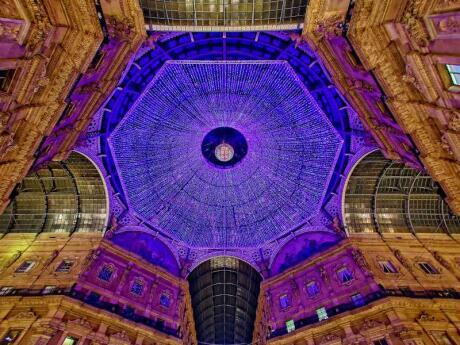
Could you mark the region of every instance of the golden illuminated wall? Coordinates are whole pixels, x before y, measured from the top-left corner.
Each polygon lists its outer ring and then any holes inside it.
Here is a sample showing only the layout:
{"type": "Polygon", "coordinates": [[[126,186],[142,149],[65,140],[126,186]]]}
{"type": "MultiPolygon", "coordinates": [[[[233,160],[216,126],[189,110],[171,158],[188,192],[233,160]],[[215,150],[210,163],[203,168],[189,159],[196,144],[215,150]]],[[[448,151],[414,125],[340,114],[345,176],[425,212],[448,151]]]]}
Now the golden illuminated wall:
{"type": "Polygon", "coordinates": [[[389,159],[407,161],[412,167],[426,168],[429,175],[439,183],[447,196],[446,200],[456,214],[460,214],[460,100],[459,85],[449,76],[448,65],[460,66],[460,48],[458,30],[460,19],[460,5],[459,1],[439,0],[358,0],[354,1],[312,0],[308,4],[304,36],[325,63],[335,83],[356,110],[368,130],[389,159]]]}
{"type": "Polygon", "coordinates": [[[253,340],[265,344],[305,344],[312,345],[335,344],[368,344],[379,345],[384,344],[397,345],[408,344],[452,345],[460,343],[459,329],[460,321],[460,248],[458,235],[454,238],[444,234],[421,234],[417,237],[411,234],[392,234],[362,233],[352,235],[341,244],[284,272],[278,277],[274,277],[262,283],[261,294],[253,340]],[[300,316],[310,309],[324,306],[331,312],[335,306],[340,306],[340,312],[322,321],[313,321],[287,334],[271,337],[272,328],[266,327],[273,325],[277,327],[289,320],[300,321],[300,316]],[[325,268],[331,282],[330,267],[339,267],[345,264],[353,268],[353,263],[347,261],[348,252],[357,267],[354,274],[357,286],[353,287],[353,282],[347,287],[336,286],[333,290],[328,292],[325,281],[321,280],[319,273],[314,273],[321,267],[325,268]],[[371,299],[362,306],[344,306],[344,298],[359,291],[367,301],[365,288],[372,290],[373,285],[380,287],[370,295],[371,299]],[[274,312],[278,307],[279,291],[293,295],[292,307],[280,312],[274,312]],[[318,296],[310,297],[307,292],[307,283],[315,279],[320,283],[320,292],[318,296]],[[278,286],[281,278],[286,281],[295,280],[295,284],[290,283],[280,290],[278,286]],[[383,265],[393,267],[393,272],[386,270],[383,265]],[[324,301],[320,301],[324,293],[329,294],[324,301]],[[359,269],[368,278],[362,278],[359,269]]]}
{"type": "Polygon", "coordinates": [[[78,344],[131,344],[142,345],[165,344],[196,344],[196,339],[190,298],[187,281],[176,277],[103,239],[100,232],[92,233],[42,233],[38,235],[23,233],[8,233],[0,241],[0,342],[10,335],[18,335],[15,344],[40,344],[61,345],[68,336],[78,340],[78,344]],[[98,278],[98,271],[109,262],[114,263],[119,271],[114,276],[114,288],[109,287],[106,282],[98,278]],[[143,296],[137,296],[130,293],[132,281],[139,277],[149,282],[143,296]],[[160,306],[158,300],[160,294],[167,291],[170,295],[172,305],[167,309],[160,306]],[[126,306],[134,307],[137,315],[145,319],[137,322],[131,317],[123,314],[126,306]],[[100,300],[93,300],[95,295],[100,296],[100,300]],[[160,319],[163,326],[157,325],[160,319]]]}
{"type": "Polygon", "coordinates": [[[443,198],[441,189],[427,173],[413,169],[403,163],[389,160],[384,158],[380,151],[375,151],[366,156],[356,164],[348,179],[345,191],[343,210],[345,224],[348,232],[352,233],[361,232],[402,233],[408,232],[417,233],[440,233],[444,232],[454,234],[460,233],[460,217],[455,216],[443,198]]]}

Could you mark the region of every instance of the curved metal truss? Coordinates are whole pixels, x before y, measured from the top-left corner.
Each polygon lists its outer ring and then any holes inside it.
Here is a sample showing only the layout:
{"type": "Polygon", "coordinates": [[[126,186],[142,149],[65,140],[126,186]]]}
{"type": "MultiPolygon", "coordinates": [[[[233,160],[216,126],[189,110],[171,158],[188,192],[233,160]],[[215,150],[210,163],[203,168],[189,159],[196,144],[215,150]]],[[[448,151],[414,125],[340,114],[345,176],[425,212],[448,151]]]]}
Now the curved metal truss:
{"type": "Polygon", "coordinates": [[[103,231],[106,220],[107,212],[106,194],[103,182],[97,169],[87,158],[77,153],[72,153],[68,159],[62,162],[52,162],[47,166],[29,174],[24,179],[17,187],[13,195],[11,203],[0,217],[0,233],[19,232],[39,233],[44,232],[67,232],[72,233],[76,231],[83,232],[103,231]]]}
{"type": "Polygon", "coordinates": [[[251,343],[260,285],[261,277],[258,272],[247,263],[232,257],[215,257],[203,263],[193,270],[189,277],[190,290],[198,339],[199,343],[218,344],[247,344],[251,343]]]}
{"type": "Polygon", "coordinates": [[[416,233],[434,233],[439,232],[460,233],[460,218],[453,214],[441,196],[442,191],[429,175],[406,166],[402,163],[386,160],[380,152],[373,152],[360,161],[353,171],[346,188],[344,212],[347,229],[351,232],[370,232],[391,233],[409,232],[416,233]]]}

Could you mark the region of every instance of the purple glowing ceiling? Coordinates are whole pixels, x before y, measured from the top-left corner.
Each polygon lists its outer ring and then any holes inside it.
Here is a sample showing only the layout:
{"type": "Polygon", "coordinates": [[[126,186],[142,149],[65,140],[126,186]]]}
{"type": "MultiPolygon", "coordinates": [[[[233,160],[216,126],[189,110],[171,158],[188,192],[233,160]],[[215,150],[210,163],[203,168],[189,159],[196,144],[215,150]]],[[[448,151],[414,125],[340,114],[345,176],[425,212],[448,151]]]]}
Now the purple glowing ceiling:
{"type": "Polygon", "coordinates": [[[109,139],[124,189],[131,209],[152,226],[178,240],[196,247],[247,247],[259,245],[301,225],[318,211],[342,144],[340,137],[308,91],[300,81],[288,63],[280,61],[260,62],[189,62],[171,61],[166,63],[118,126],[109,139]]]}

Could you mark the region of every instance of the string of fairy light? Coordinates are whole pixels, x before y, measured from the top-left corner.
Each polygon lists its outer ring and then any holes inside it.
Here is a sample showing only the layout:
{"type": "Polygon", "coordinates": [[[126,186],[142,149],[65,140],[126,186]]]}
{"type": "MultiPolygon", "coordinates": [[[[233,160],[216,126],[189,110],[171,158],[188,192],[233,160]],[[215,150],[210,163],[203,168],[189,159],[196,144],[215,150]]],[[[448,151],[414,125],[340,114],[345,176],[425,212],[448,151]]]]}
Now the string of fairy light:
{"type": "Polygon", "coordinates": [[[305,221],[315,213],[320,205],[341,144],[339,137],[313,98],[298,80],[288,64],[284,62],[242,62],[218,63],[214,62],[169,62],[121,123],[110,139],[116,161],[130,204],[136,212],[152,224],[182,240],[197,246],[235,247],[256,245],[287,231],[305,221]],[[222,126],[234,127],[244,135],[248,143],[248,153],[240,163],[230,169],[216,169],[209,165],[200,150],[203,137],[214,128],[222,126]]]}

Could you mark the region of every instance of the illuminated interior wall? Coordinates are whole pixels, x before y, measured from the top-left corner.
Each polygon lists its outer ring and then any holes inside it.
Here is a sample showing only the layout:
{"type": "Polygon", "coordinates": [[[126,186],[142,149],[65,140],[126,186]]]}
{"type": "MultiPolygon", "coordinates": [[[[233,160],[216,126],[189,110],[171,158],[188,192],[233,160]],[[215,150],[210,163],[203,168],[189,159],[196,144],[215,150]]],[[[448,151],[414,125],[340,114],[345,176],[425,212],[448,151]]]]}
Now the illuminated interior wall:
{"type": "Polygon", "coordinates": [[[0,233],[17,232],[39,233],[44,232],[91,232],[104,230],[107,214],[106,194],[103,181],[96,167],[85,157],[77,153],[72,153],[67,160],[60,162],[52,162],[47,166],[29,174],[16,188],[9,206],[0,217],[0,233]]]}
{"type": "Polygon", "coordinates": [[[188,279],[189,283],[198,341],[203,343],[220,344],[246,344],[251,343],[261,279],[259,273],[247,263],[232,257],[215,257],[203,263],[193,270],[188,279]]]}
{"type": "Polygon", "coordinates": [[[381,153],[377,151],[367,156],[359,162],[353,171],[346,188],[344,211],[344,221],[350,233],[372,232],[391,233],[409,232],[418,233],[433,233],[437,232],[460,233],[460,218],[454,215],[442,197],[440,188],[428,174],[408,167],[401,163],[385,159],[381,153]]]}

